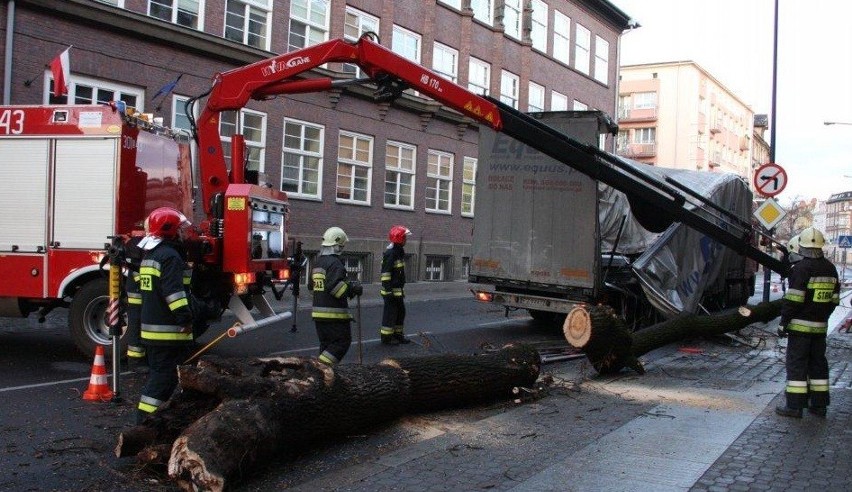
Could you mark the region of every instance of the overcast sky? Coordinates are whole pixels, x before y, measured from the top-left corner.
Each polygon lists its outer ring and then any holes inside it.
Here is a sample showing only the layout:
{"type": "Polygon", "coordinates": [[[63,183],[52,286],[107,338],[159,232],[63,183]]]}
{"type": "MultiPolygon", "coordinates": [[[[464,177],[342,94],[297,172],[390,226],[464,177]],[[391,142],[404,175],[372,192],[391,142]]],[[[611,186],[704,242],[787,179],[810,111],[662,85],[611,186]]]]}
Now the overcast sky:
{"type": "MultiPolygon", "coordinates": [[[[796,198],[817,198],[825,200],[833,193],[852,190],[852,19],[852,0],[779,0],[778,54],[776,112],[776,162],[786,169],[789,178],[786,189],[777,197],[783,205],[796,198]],[[849,125],[824,126],[824,121],[845,122],[849,125]]],[[[609,0],[642,26],[623,35],[621,47],[621,65],[691,60],[700,65],[759,114],[764,113],[771,116],[774,0],[609,0]]]]}

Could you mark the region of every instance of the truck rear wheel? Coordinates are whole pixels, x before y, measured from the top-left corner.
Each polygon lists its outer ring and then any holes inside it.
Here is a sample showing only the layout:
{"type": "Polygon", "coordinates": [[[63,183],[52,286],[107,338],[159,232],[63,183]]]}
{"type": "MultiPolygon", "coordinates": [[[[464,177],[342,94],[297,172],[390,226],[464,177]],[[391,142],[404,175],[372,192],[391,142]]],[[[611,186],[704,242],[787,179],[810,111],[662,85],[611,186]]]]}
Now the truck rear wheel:
{"type": "MultiPolygon", "coordinates": [[[[90,357],[94,354],[96,345],[104,345],[107,358],[111,357],[112,339],[109,335],[109,327],[107,323],[106,312],[109,304],[108,287],[108,280],[104,278],[98,278],[83,285],[74,295],[71,301],[68,319],[71,337],[76,346],[85,356],[90,357]]],[[[126,348],[126,340],[122,337],[120,341],[121,353],[123,354],[126,348]]]]}
{"type": "Polygon", "coordinates": [[[564,318],[564,314],[560,316],[560,313],[530,309],[527,310],[535,322],[542,324],[555,324],[559,322],[560,318],[564,318]]]}

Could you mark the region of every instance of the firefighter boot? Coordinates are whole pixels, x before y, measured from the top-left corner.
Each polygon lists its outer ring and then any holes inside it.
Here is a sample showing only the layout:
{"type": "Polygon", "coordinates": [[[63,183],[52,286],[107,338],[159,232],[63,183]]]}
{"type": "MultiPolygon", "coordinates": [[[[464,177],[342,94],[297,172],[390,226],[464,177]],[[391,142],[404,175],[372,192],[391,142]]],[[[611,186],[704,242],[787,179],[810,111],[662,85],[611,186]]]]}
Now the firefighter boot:
{"type": "Polygon", "coordinates": [[[411,339],[410,341],[402,332],[395,332],[393,336],[395,340],[396,340],[398,344],[407,344],[411,343],[411,339]]]}
{"type": "Polygon", "coordinates": [[[802,409],[796,409],[790,408],[785,405],[778,405],[775,409],[775,413],[781,416],[791,417],[796,418],[802,418],[802,409]]]}
{"type": "Polygon", "coordinates": [[[826,407],[809,407],[808,409],[808,413],[817,417],[824,418],[826,417],[827,411],[826,407]]]}
{"type": "Polygon", "coordinates": [[[381,337],[381,343],[387,345],[397,345],[401,342],[397,339],[395,335],[388,335],[382,334],[381,337]]]}

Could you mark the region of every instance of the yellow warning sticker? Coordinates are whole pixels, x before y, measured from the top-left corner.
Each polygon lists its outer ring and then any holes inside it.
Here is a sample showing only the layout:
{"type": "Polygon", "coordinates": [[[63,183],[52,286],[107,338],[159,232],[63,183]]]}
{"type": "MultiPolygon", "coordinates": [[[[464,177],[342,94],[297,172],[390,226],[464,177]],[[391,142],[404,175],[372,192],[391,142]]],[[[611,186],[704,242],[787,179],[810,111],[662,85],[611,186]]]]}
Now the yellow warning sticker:
{"type": "Polygon", "coordinates": [[[227,201],[227,209],[230,210],[241,211],[246,209],[246,199],[243,197],[229,197],[227,201]]]}

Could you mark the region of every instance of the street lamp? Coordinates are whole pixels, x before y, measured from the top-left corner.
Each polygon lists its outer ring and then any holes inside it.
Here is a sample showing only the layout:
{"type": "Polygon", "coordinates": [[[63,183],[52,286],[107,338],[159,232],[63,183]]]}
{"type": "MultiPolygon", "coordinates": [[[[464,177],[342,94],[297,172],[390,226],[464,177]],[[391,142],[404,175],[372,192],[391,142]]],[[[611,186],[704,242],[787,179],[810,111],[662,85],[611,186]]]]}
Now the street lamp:
{"type": "Polygon", "coordinates": [[[824,125],[828,126],[835,125],[848,125],[852,126],[852,122],[847,122],[829,121],[824,121],[824,125]]]}

